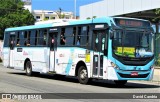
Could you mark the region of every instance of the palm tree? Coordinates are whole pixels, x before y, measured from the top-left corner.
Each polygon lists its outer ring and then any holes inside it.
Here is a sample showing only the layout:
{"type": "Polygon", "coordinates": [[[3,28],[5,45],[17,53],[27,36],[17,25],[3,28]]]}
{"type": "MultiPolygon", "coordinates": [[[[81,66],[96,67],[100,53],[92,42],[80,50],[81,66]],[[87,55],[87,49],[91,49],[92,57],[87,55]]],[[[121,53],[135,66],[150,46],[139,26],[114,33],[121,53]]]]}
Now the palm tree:
{"type": "Polygon", "coordinates": [[[59,18],[60,19],[65,17],[65,14],[62,14],[62,8],[59,8],[59,10],[55,11],[57,14],[59,18]]]}

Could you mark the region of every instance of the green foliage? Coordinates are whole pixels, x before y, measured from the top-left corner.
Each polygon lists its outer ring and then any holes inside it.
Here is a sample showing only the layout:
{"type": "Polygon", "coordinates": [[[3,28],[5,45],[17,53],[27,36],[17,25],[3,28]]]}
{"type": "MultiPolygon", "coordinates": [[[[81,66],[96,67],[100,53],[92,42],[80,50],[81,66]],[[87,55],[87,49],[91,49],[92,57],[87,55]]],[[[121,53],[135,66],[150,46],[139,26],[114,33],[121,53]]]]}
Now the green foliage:
{"type": "Polygon", "coordinates": [[[93,16],[92,18],[88,17],[85,19],[94,19],[98,16],[93,16]]]}
{"type": "Polygon", "coordinates": [[[62,14],[62,8],[58,8],[60,9],[56,11],[57,15],[58,15],[59,19],[61,19],[65,17],[65,14],[62,14]]]}
{"type": "Polygon", "coordinates": [[[160,8],[158,9],[156,9],[155,14],[158,14],[156,15],[160,14],[160,8]]]}
{"type": "Polygon", "coordinates": [[[89,17],[85,18],[88,19],[92,19],[89,17]]]}
{"type": "Polygon", "coordinates": [[[153,18],[152,21],[158,23],[160,20],[160,8],[159,8],[155,10],[154,11],[157,16],[158,17],[153,18]]]}
{"type": "Polygon", "coordinates": [[[65,18],[65,14],[61,14],[61,18],[65,18]]]}
{"type": "Polygon", "coordinates": [[[156,63],[156,66],[159,66],[160,68],[160,58],[156,61],[155,65],[156,63]]]}
{"type": "Polygon", "coordinates": [[[159,53],[158,57],[155,62],[155,65],[160,67],[160,55],[159,53]]]}
{"type": "Polygon", "coordinates": [[[33,15],[27,10],[25,10],[23,6],[24,6],[23,2],[20,0],[0,0],[0,23],[1,21],[0,26],[0,39],[3,39],[4,30],[7,28],[11,27],[15,27],[20,26],[30,25],[34,24],[35,20],[33,15]]]}
{"type": "Polygon", "coordinates": [[[44,21],[49,20],[48,18],[45,18],[43,19],[44,21]]]}
{"type": "Polygon", "coordinates": [[[98,16],[93,16],[93,20],[94,19],[98,16]]]}

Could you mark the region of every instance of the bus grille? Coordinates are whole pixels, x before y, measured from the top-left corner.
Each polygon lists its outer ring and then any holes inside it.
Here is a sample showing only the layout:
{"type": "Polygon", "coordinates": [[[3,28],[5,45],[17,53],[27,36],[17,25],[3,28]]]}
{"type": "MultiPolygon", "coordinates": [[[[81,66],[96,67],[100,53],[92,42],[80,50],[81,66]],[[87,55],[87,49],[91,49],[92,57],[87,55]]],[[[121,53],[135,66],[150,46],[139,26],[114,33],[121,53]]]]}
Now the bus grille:
{"type": "Polygon", "coordinates": [[[146,78],[149,74],[150,73],[144,74],[140,74],[137,76],[132,76],[129,74],[124,74],[118,73],[121,77],[126,78],[146,78]]]}

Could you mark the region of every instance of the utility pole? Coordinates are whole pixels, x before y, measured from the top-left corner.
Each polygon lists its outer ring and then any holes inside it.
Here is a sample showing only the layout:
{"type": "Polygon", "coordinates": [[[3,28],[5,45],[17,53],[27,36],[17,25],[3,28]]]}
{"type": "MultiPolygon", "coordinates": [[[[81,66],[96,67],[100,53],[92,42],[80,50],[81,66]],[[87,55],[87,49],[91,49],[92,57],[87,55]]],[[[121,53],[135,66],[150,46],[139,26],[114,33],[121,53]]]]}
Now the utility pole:
{"type": "Polygon", "coordinates": [[[74,17],[76,20],[76,0],[74,0],[74,17]]]}

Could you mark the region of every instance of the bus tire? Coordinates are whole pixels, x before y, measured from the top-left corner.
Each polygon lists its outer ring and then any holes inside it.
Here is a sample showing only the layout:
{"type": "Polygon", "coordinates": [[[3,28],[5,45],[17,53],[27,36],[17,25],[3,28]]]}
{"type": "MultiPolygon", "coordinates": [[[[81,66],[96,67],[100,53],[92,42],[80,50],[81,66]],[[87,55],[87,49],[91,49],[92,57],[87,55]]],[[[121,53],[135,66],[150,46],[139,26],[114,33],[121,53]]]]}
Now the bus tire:
{"type": "Polygon", "coordinates": [[[88,72],[86,67],[82,66],[78,69],[78,79],[81,84],[87,84],[89,80],[88,76],[88,72]]]}
{"type": "Polygon", "coordinates": [[[126,84],[127,82],[127,80],[114,80],[115,84],[118,85],[122,86],[126,84]]]}
{"type": "Polygon", "coordinates": [[[32,74],[32,65],[30,61],[27,61],[25,66],[26,72],[27,77],[28,76],[31,76],[32,74]]]}

